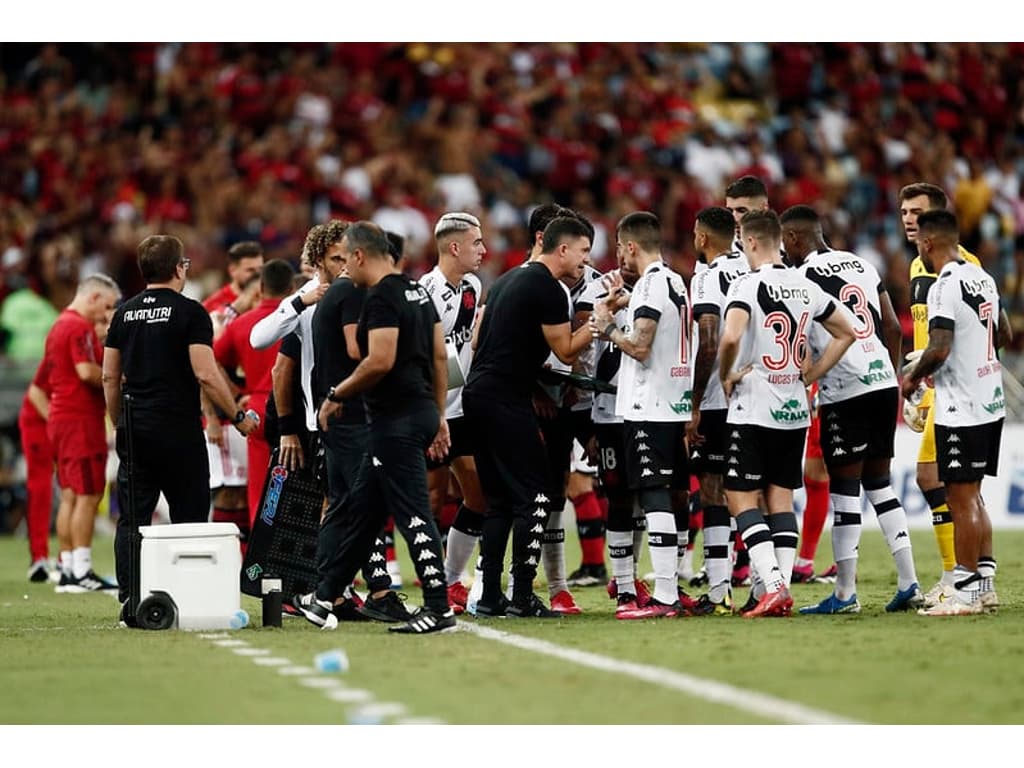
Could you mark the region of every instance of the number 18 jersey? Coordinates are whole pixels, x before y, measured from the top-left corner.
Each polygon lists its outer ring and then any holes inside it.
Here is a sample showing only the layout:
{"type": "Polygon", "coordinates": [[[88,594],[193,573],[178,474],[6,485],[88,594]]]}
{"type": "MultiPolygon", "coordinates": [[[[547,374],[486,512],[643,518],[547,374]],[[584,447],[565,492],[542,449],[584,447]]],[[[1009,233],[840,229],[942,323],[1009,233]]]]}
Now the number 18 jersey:
{"type": "Polygon", "coordinates": [[[769,264],[737,278],[730,287],[726,303],[726,315],[736,307],[749,313],[748,325],[742,337],[734,368],[739,371],[749,365],[753,368],[738,382],[729,401],[728,422],[734,424],[749,424],[784,430],[806,428],[810,421],[806,391],[801,376],[800,357],[803,353],[811,323],[827,319],[836,309],[835,302],[797,270],[774,264],[769,264]]]}

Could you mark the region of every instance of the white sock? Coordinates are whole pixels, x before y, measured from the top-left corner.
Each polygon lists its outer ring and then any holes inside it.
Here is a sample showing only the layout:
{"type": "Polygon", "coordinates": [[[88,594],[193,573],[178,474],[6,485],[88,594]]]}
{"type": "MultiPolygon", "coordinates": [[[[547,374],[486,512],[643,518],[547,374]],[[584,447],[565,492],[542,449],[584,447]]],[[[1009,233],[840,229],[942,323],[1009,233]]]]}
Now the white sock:
{"type": "Polygon", "coordinates": [[[467,606],[476,604],[482,595],[483,591],[483,579],[481,567],[481,558],[477,557],[473,580],[467,599],[467,606]]]}
{"type": "Polygon", "coordinates": [[[889,482],[889,477],[874,479],[865,479],[863,483],[868,499],[875,510],[878,522],[895,562],[898,576],[898,590],[905,590],[918,581],[912,555],[912,547],[909,535],[906,513],[889,482]]]}
{"type": "Polygon", "coordinates": [[[834,513],[832,532],[833,552],[837,567],[836,596],[841,600],[849,600],[856,592],[856,579],[858,550],[862,527],[861,512],[858,481],[833,479],[830,483],[830,492],[834,513]]]}
{"type": "Polygon", "coordinates": [[[670,512],[655,511],[646,513],[649,552],[655,577],[654,598],[661,603],[671,605],[679,600],[676,572],[677,567],[676,526],[674,514],[670,512]]]}
{"type": "Polygon", "coordinates": [[[747,548],[752,568],[759,576],[768,592],[775,592],[786,586],[775,553],[775,548],[769,528],[760,510],[752,509],[741,513],[737,520],[737,528],[747,548]]]}
{"type": "Polygon", "coordinates": [[[79,579],[85,576],[92,568],[91,551],[91,547],[78,547],[73,549],[72,553],[72,570],[74,578],[79,579]]]}
{"type": "Polygon", "coordinates": [[[543,536],[542,553],[542,559],[550,597],[567,590],[566,578],[565,549],[564,541],[565,533],[562,523],[562,517],[563,511],[560,509],[549,514],[547,526],[543,536]]]}
{"type": "MultiPolygon", "coordinates": [[[[693,566],[694,556],[694,550],[688,547],[688,542],[680,541],[677,546],[678,550],[682,553],[678,558],[678,576],[681,578],[687,577],[694,572],[693,566]]],[[[688,533],[685,535],[688,537],[688,533]]]]}
{"type": "Polygon", "coordinates": [[[607,545],[612,573],[619,594],[627,593],[631,594],[635,593],[635,572],[633,546],[633,535],[631,531],[619,531],[607,530],[607,545]]]}
{"type": "Polygon", "coordinates": [[[73,556],[71,550],[61,550],[59,556],[60,572],[69,577],[73,576],[73,556]]]}
{"type": "Polygon", "coordinates": [[[448,585],[459,582],[472,556],[473,551],[477,543],[478,537],[471,535],[452,527],[448,531],[445,565],[445,574],[448,585]]]}

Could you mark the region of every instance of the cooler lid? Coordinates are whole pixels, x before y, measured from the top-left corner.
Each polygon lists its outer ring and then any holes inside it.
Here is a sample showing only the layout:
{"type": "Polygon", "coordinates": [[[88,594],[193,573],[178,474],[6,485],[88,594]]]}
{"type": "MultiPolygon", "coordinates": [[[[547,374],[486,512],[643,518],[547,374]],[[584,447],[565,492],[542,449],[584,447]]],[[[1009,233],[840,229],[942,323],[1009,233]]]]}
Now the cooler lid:
{"type": "Polygon", "coordinates": [[[236,524],[232,523],[216,522],[218,523],[190,523],[141,526],[139,530],[144,538],[155,539],[197,538],[210,537],[239,536],[239,530],[236,524]]]}

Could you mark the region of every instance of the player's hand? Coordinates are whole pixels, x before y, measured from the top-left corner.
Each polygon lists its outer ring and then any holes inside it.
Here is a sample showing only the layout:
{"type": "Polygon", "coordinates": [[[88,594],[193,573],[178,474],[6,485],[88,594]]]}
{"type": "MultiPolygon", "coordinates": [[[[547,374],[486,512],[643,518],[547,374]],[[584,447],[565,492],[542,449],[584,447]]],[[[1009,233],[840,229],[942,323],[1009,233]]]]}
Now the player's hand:
{"type": "Polygon", "coordinates": [[[903,407],[903,417],[904,421],[911,430],[917,433],[923,432],[925,428],[927,419],[928,408],[920,408],[916,405],[909,398],[904,400],[903,407]]]}
{"type": "Polygon", "coordinates": [[[599,466],[599,452],[598,443],[596,435],[592,435],[588,440],[584,448],[585,454],[589,463],[595,466],[599,466]]]}
{"type": "Polygon", "coordinates": [[[250,282],[244,287],[239,295],[231,305],[238,314],[246,312],[257,304],[261,296],[261,286],[260,277],[257,275],[250,279],[250,282]]]}
{"type": "Polygon", "coordinates": [[[240,422],[233,425],[242,435],[247,436],[255,431],[259,428],[260,422],[258,418],[255,418],[247,412],[245,418],[240,422]]]}
{"type": "Polygon", "coordinates": [[[220,446],[224,446],[223,426],[217,418],[207,418],[206,431],[207,442],[214,445],[220,446]]]}
{"type": "Polygon", "coordinates": [[[555,403],[546,393],[538,392],[533,395],[533,405],[535,412],[539,418],[550,420],[556,418],[558,409],[555,403]]]}
{"type": "Polygon", "coordinates": [[[287,469],[291,471],[304,467],[304,454],[301,441],[297,435],[283,435],[280,437],[279,454],[279,463],[287,469]]]}
{"type": "Polygon", "coordinates": [[[340,414],[342,408],[342,404],[325,399],[320,408],[318,415],[318,421],[321,431],[326,432],[328,429],[328,421],[340,414]]]}
{"type": "Polygon", "coordinates": [[[325,294],[329,287],[329,283],[321,282],[317,286],[301,295],[301,302],[306,306],[310,306],[318,302],[325,294]]]}
{"type": "Polygon", "coordinates": [[[906,378],[909,378],[917,364],[917,362],[923,354],[923,350],[914,350],[906,355],[906,361],[901,371],[902,375],[906,378]]]}
{"type": "Polygon", "coordinates": [[[447,455],[451,445],[450,433],[446,419],[441,419],[437,434],[428,449],[428,456],[434,461],[442,461],[447,455]]]}
{"type": "Polygon", "coordinates": [[[741,369],[729,372],[727,375],[721,378],[723,388],[726,398],[730,398],[736,386],[752,369],[753,365],[748,365],[741,369]]]}
{"type": "Polygon", "coordinates": [[[700,413],[700,409],[694,409],[691,414],[691,419],[686,425],[685,429],[687,442],[691,448],[705,442],[705,438],[699,433],[700,413]]]}

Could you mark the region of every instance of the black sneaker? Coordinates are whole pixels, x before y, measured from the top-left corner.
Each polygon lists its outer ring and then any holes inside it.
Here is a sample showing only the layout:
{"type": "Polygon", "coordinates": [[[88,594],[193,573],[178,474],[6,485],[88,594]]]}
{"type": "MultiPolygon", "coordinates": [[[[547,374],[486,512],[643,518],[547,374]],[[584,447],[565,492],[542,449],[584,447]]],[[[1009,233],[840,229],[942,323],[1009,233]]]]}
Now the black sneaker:
{"type": "Polygon", "coordinates": [[[388,628],[389,632],[408,634],[424,634],[438,632],[451,632],[456,630],[456,619],[454,613],[450,608],[443,613],[429,608],[421,608],[406,622],[388,628]]]}
{"type": "Polygon", "coordinates": [[[743,614],[751,610],[757,606],[760,600],[754,596],[753,590],[752,589],[745,604],[739,609],[738,613],[743,614]]]}
{"type": "Polygon", "coordinates": [[[39,559],[32,562],[28,570],[28,578],[30,582],[37,583],[45,582],[49,580],[49,565],[47,560],[43,559],[39,559]]]}
{"type": "Polygon", "coordinates": [[[322,629],[333,630],[337,628],[338,620],[333,611],[333,605],[329,601],[316,599],[315,592],[303,595],[295,594],[291,599],[291,605],[300,612],[309,622],[322,629]]]}
{"type": "Polygon", "coordinates": [[[482,599],[477,601],[474,613],[477,617],[488,618],[493,618],[506,617],[508,608],[510,604],[507,598],[502,594],[496,604],[485,603],[482,599]]]}
{"type": "Polygon", "coordinates": [[[138,623],[135,614],[129,612],[129,602],[127,599],[121,606],[119,621],[120,625],[127,628],[138,628],[138,623]]]}
{"type": "Polygon", "coordinates": [[[335,604],[332,611],[339,622],[369,622],[371,619],[360,612],[359,607],[355,601],[351,599],[347,599],[339,604],[335,604]]]}
{"type": "Polygon", "coordinates": [[[80,578],[71,577],[63,589],[63,593],[81,593],[107,591],[117,590],[117,585],[98,576],[93,570],[90,570],[80,578]]]}
{"type": "Polygon", "coordinates": [[[526,599],[516,600],[511,601],[506,610],[506,615],[510,617],[521,618],[557,618],[561,615],[553,611],[546,606],[536,594],[531,593],[526,599]]]}
{"type": "Polygon", "coordinates": [[[65,571],[61,570],[59,580],[54,589],[55,593],[64,593],[67,591],[67,587],[75,581],[65,571]]]}
{"type": "Polygon", "coordinates": [[[403,603],[408,597],[405,595],[390,591],[380,598],[367,597],[363,605],[357,609],[361,614],[371,619],[389,623],[405,622],[412,618],[412,615],[403,603]]]}
{"type": "Polygon", "coordinates": [[[566,584],[571,587],[584,587],[602,585],[606,583],[608,579],[606,567],[602,564],[582,564],[579,568],[570,574],[566,580],[566,584]]]}

